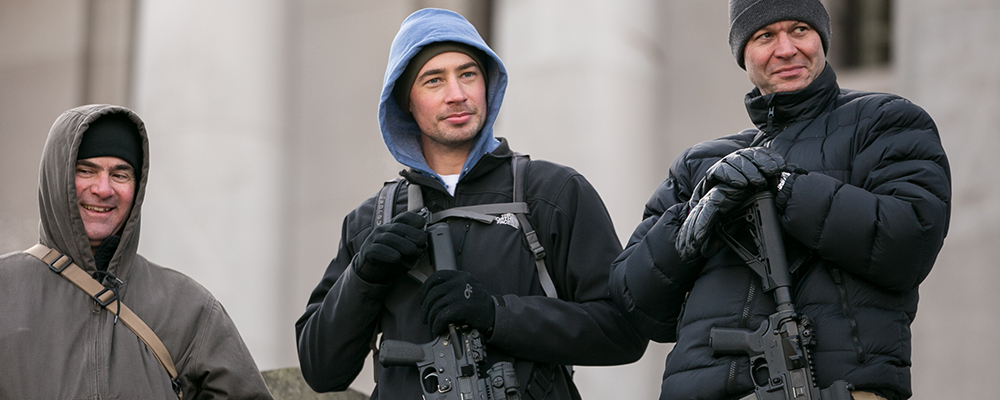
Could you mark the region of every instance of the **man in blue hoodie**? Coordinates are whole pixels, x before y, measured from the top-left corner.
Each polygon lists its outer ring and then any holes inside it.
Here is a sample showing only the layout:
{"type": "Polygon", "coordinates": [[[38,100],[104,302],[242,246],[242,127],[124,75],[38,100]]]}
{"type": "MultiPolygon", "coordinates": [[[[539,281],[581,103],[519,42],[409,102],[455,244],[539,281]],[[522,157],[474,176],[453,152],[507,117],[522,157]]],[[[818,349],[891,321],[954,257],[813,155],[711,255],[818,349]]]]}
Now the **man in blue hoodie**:
{"type": "MultiPolygon", "coordinates": [[[[504,140],[494,138],[492,128],[502,102],[508,76],[501,61],[469,22],[454,12],[426,8],[411,15],[403,23],[391,47],[378,113],[383,140],[395,159],[409,168],[400,173],[403,180],[364,202],[345,218],[338,253],[310,298],[304,315],[296,323],[299,357],[303,375],[314,391],[343,391],[358,376],[377,334],[385,339],[427,344],[451,325],[473,327],[483,334],[488,366],[503,360],[513,363],[523,399],[578,399],[567,365],[619,365],[637,360],[645,350],[646,340],[636,333],[612,303],[607,288],[609,265],[622,249],[604,204],[586,179],[571,168],[515,155],[504,140]],[[421,202],[432,215],[448,223],[458,269],[435,271],[422,283],[406,273],[425,263],[429,237],[424,231],[426,218],[407,209],[410,185],[422,188],[421,202]]],[[[377,385],[371,399],[421,399],[420,374],[415,366],[376,366],[377,385]]]]}

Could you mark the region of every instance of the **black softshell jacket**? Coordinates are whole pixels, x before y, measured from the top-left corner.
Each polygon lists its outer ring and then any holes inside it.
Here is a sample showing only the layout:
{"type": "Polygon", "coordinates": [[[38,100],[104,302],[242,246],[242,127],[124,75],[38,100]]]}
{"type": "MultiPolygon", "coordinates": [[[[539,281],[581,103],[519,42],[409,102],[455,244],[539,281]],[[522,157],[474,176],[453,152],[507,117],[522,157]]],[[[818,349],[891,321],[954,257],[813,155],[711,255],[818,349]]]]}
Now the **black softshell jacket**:
{"type": "MultiPolygon", "coordinates": [[[[610,265],[621,249],[605,206],[592,186],[576,170],[536,159],[528,163],[525,190],[530,219],[546,252],[545,260],[560,299],[547,298],[539,283],[534,259],[521,230],[502,223],[485,224],[460,218],[449,221],[459,269],[474,274],[492,294],[504,300],[496,311],[494,332],[486,341],[488,360],[513,359],[523,391],[535,363],[589,365],[611,365],[636,361],[643,353],[647,342],[632,329],[610,298],[607,287],[610,265]]],[[[345,390],[360,372],[370,353],[369,343],[376,332],[382,331],[382,340],[392,339],[421,344],[435,339],[428,326],[422,323],[416,295],[420,283],[405,275],[389,285],[369,284],[358,277],[349,263],[371,231],[376,200],[373,196],[345,218],[337,255],[309,299],[305,314],[296,323],[300,362],[306,381],[317,391],[345,390]]],[[[436,179],[406,171],[404,177],[423,186],[424,204],[432,212],[459,206],[512,202],[513,180],[511,170],[512,154],[504,140],[498,148],[484,156],[459,183],[452,198],[436,179]]],[[[377,387],[372,399],[421,399],[417,367],[377,367],[377,387]]],[[[564,375],[560,374],[547,399],[570,399],[570,389],[564,375]]],[[[407,208],[406,190],[401,190],[394,206],[396,215],[407,208]]]]}
{"type": "Polygon", "coordinates": [[[754,329],[775,309],[772,294],[762,292],[760,279],[728,248],[709,258],[687,263],[680,261],[673,242],[687,212],[686,202],[709,166],[732,151],[748,146],[760,130],[767,134],[765,142],[790,162],[809,172],[792,180],[791,194],[781,218],[790,265],[801,262],[793,275],[793,300],[798,311],[813,320],[818,343],[812,352],[820,388],[842,378],[863,390],[876,391],[892,399],[910,398],[911,324],[916,313],[919,283],[928,275],[946,236],[950,213],[950,169],[934,122],[922,109],[897,95],[841,90],[830,66],[809,86],[799,91],[762,96],[756,89],[745,98],[748,111],[757,128],[699,144],[683,152],[672,165],[669,175],[646,204],[643,219],[615,264],[611,279],[612,296],[637,328],[655,341],[677,343],[666,359],[660,399],[731,399],[753,392],[748,356],[712,356],[708,341],[712,326],[754,329]]]}

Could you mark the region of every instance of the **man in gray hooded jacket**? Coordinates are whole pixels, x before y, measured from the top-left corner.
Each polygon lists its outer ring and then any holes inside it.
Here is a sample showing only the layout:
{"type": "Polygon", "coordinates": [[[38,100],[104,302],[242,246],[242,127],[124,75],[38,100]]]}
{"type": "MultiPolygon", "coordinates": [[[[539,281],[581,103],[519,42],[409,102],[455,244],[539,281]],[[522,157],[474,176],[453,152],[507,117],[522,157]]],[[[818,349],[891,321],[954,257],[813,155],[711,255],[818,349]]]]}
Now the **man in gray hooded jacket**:
{"type": "MultiPolygon", "coordinates": [[[[378,112],[383,139],[395,159],[410,168],[400,173],[404,180],[381,204],[379,195],[367,200],[345,218],[337,254],[309,299],[305,313],[296,324],[300,364],[306,381],[318,392],[344,390],[358,376],[377,332],[384,340],[400,340],[417,344],[430,342],[451,325],[472,327],[483,333],[488,366],[497,361],[512,361],[524,399],[579,399],[565,365],[612,365],[635,361],[642,355],[647,341],[635,332],[612,303],[607,290],[609,265],[621,249],[609,216],[598,194],[585,178],[571,168],[537,160],[521,165],[504,140],[494,139],[492,128],[503,98],[507,75],[502,62],[464,18],[450,11],[425,8],[405,19],[392,45],[378,112]],[[423,217],[407,209],[408,192],[398,188],[415,185],[422,187],[422,203],[432,215],[442,215],[457,207],[526,203],[526,221],[509,212],[484,220],[447,218],[458,270],[437,270],[422,284],[405,273],[425,256],[428,238],[423,217]],[[540,247],[530,246],[525,221],[535,228],[540,247]],[[385,212],[396,217],[382,225],[374,215],[385,212]],[[514,168],[526,170],[523,181],[515,185],[514,168]],[[551,280],[554,293],[547,296],[542,282],[551,280]],[[523,200],[514,195],[515,187],[523,187],[523,200]],[[539,272],[536,256],[548,269],[539,272]]],[[[415,366],[376,366],[377,384],[372,399],[421,399],[420,374],[415,366]]]]}
{"type": "Polygon", "coordinates": [[[0,361],[0,399],[177,399],[180,392],[185,399],[268,399],[272,398],[241,336],[220,303],[204,288],[187,276],[157,265],[137,254],[140,218],[149,166],[146,130],[138,116],[128,108],[106,105],[87,105],[64,112],[52,126],[42,156],[39,176],[40,244],[25,252],[10,253],[0,257],[0,300],[6,305],[0,319],[0,348],[5,349],[0,361]],[[155,344],[133,332],[125,308],[133,311],[157,337],[171,360],[161,363],[155,344]],[[76,282],[102,288],[101,294],[91,298],[76,282]],[[72,271],[81,271],[77,282],[67,278],[72,271]],[[177,378],[171,379],[166,364],[175,369],[177,378]]]}

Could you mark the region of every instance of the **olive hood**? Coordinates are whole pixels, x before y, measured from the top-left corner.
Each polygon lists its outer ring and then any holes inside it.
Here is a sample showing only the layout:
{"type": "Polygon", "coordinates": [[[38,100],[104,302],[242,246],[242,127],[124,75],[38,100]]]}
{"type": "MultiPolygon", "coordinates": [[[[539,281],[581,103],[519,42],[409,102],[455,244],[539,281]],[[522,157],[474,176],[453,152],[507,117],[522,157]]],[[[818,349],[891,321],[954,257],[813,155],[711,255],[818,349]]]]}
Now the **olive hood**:
{"type": "Polygon", "coordinates": [[[39,243],[66,253],[82,268],[90,273],[96,269],[94,257],[78,208],[75,179],[77,154],[84,134],[92,123],[102,116],[110,114],[122,114],[135,123],[141,140],[142,164],[131,211],[120,234],[121,239],[107,271],[122,278],[127,275],[135,257],[138,247],[141,206],[143,202],[148,169],[148,141],[143,121],[131,110],[120,106],[96,104],[77,107],[67,111],[58,117],[51,128],[41,157],[39,177],[38,194],[40,220],[39,243]]]}

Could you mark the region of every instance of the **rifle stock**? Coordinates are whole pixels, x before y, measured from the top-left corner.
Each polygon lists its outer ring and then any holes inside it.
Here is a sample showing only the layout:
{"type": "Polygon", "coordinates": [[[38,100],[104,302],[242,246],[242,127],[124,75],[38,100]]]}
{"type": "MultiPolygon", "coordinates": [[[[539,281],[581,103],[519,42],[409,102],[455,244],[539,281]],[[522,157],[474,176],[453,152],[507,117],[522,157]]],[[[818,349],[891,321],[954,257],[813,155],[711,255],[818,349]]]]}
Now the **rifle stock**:
{"type": "Polygon", "coordinates": [[[773,193],[764,190],[751,198],[736,211],[733,219],[719,226],[715,232],[762,278],[764,291],[772,293],[777,304],[776,311],[755,330],[715,327],[711,329],[709,343],[714,355],[743,354],[749,356],[757,400],[851,400],[851,384],[841,380],[835,381],[830,388],[819,390],[808,350],[815,341],[809,320],[795,312],[791,294],[791,280],[773,193]],[[738,230],[749,226],[753,250],[747,246],[747,241],[737,236],[738,230]]]}

